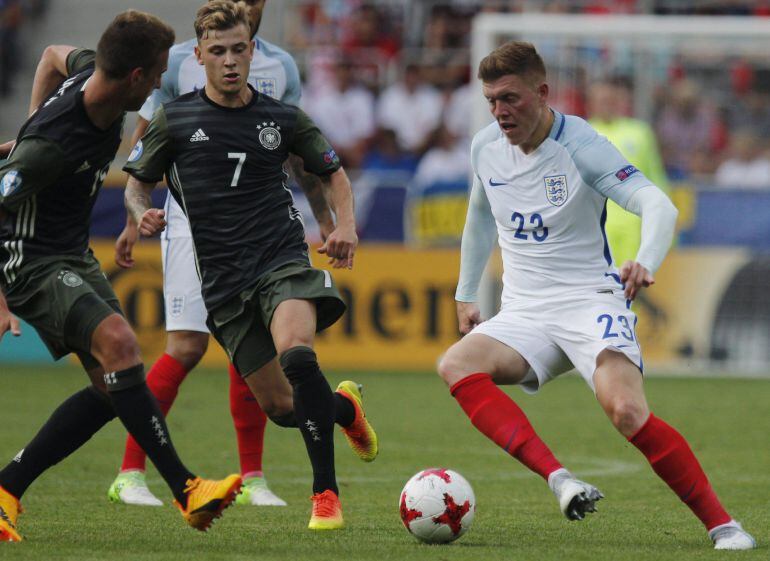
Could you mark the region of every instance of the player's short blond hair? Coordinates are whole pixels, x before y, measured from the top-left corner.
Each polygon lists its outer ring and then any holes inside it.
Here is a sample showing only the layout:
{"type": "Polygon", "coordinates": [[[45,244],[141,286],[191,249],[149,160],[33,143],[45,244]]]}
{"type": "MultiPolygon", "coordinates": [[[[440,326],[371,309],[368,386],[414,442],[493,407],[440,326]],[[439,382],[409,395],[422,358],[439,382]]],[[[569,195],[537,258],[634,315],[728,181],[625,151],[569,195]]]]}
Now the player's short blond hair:
{"type": "Polygon", "coordinates": [[[545,64],[532,43],[521,41],[510,41],[500,46],[484,58],[479,65],[478,78],[485,82],[492,82],[507,75],[515,75],[532,79],[541,82],[546,79],[545,64]]]}
{"type": "Polygon", "coordinates": [[[199,9],[196,15],[194,26],[198,40],[205,38],[209,31],[217,31],[230,29],[240,24],[244,25],[250,30],[249,9],[245,3],[241,1],[225,0],[210,0],[199,9]]]}

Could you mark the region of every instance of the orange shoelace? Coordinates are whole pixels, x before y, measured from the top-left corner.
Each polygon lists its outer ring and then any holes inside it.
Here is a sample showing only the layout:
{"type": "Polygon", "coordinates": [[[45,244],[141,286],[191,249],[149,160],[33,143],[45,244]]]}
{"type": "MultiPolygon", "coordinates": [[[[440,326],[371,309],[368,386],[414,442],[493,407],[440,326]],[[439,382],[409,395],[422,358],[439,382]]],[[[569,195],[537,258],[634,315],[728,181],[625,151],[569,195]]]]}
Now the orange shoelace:
{"type": "Polygon", "coordinates": [[[338,513],[338,498],[330,489],[322,493],[313,495],[311,499],[313,502],[313,515],[326,518],[336,516],[338,513]]]}

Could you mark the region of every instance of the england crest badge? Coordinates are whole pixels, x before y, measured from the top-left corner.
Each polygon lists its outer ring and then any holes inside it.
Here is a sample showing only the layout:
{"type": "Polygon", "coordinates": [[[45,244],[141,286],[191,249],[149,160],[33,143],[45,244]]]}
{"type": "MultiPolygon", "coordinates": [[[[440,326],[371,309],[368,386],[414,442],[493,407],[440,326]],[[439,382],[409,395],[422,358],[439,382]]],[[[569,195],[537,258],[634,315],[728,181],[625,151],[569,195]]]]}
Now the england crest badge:
{"type": "Polygon", "coordinates": [[[547,199],[549,203],[555,206],[561,206],[566,202],[568,195],[567,179],[565,175],[558,175],[554,176],[548,176],[544,177],[545,190],[547,199]]]}
{"type": "Polygon", "coordinates": [[[256,81],[255,89],[264,95],[274,98],[279,97],[276,95],[277,87],[276,80],[272,78],[257,78],[256,81]]]}

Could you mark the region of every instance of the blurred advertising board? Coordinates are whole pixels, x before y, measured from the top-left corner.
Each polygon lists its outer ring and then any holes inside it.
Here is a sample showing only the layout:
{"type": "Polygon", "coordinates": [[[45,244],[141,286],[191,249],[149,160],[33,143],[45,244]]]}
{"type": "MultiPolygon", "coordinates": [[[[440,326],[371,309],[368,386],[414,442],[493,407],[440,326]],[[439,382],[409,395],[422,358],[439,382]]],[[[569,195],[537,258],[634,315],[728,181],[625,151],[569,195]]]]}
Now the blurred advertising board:
{"type": "MultiPolygon", "coordinates": [[[[458,338],[454,306],[454,293],[459,262],[459,252],[455,250],[407,250],[402,245],[364,245],[358,250],[354,270],[331,271],[339,289],[348,304],[348,311],[342,319],[319,337],[317,348],[323,367],[337,369],[433,370],[440,354],[458,338]]],[[[92,246],[120,299],[127,317],[135,328],[142,348],[145,362],[149,364],[163,353],[165,342],[160,246],[157,242],[142,241],[135,249],[136,266],[129,270],[120,269],[113,262],[113,242],[99,241],[92,246]]],[[[202,365],[207,366],[226,366],[226,355],[213,339],[202,365]]],[[[316,266],[323,266],[323,259],[319,256],[314,258],[316,266]]]]}
{"type": "MultiPolygon", "coordinates": [[[[770,300],[764,297],[770,266],[770,256],[732,248],[678,248],[673,250],[656,276],[656,283],[633,307],[639,318],[637,335],[642,347],[646,367],[656,369],[688,365],[695,369],[718,366],[725,370],[765,374],[770,358],[770,300]]],[[[329,369],[413,371],[434,371],[438,358],[459,336],[456,325],[454,295],[460,253],[455,249],[408,249],[398,244],[365,244],[358,249],[354,270],[331,271],[349,309],[340,321],[319,337],[317,347],[322,364],[329,369]]],[[[164,352],[165,338],[160,249],[157,241],[142,241],[135,249],[136,266],[126,271],[113,264],[113,242],[97,241],[93,246],[139,338],[145,362],[149,364],[164,352]]],[[[0,361],[50,361],[48,355],[27,325],[21,340],[6,336],[0,348],[0,361]]],[[[213,340],[203,362],[204,366],[225,367],[226,355],[213,340]]],[[[323,267],[323,259],[316,259],[316,265],[323,267]]],[[[493,268],[500,259],[493,259],[493,268]]]]}

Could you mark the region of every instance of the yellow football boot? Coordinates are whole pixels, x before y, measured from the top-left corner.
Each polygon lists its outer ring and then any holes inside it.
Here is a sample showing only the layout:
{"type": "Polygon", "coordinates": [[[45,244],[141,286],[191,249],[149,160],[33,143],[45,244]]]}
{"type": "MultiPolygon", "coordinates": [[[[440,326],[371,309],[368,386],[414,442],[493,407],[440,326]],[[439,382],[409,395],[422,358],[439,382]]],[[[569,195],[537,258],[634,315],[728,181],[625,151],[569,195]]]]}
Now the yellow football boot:
{"type": "Polygon", "coordinates": [[[17,531],[16,526],[18,515],[23,510],[19,501],[0,485],[0,542],[19,542],[23,539],[17,531]]]}
{"type": "Polygon", "coordinates": [[[187,495],[187,508],[183,508],[179,502],[174,499],[174,503],[180,511],[188,524],[197,530],[206,531],[211,525],[215,519],[220,517],[223,510],[232,504],[242,485],[241,475],[233,474],[222,480],[207,480],[199,477],[187,480],[187,486],[184,491],[187,495]]]}
{"type": "Polygon", "coordinates": [[[351,401],[355,409],[355,417],[353,423],[346,427],[341,428],[350,446],[353,450],[363,461],[370,462],[374,460],[378,453],[378,441],[377,436],[373,428],[366,418],[362,405],[362,401],[361,386],[353,381],[343,381],[338,386],[336,391],[351,401]]]}
{"type": "Polygon", "coordinates": [[[338,496],[331,490],[327,490],[322,493],[316,493],[310,498],[313,504],[311,517],[308,528],[312,530],[334,530],[344,528],[344,523],[341,506],[338,496]]]}

